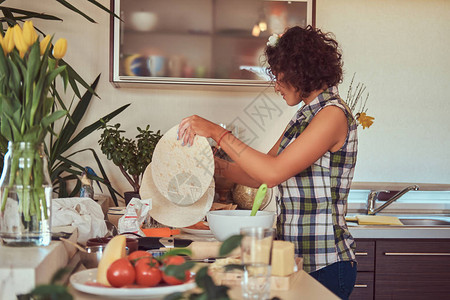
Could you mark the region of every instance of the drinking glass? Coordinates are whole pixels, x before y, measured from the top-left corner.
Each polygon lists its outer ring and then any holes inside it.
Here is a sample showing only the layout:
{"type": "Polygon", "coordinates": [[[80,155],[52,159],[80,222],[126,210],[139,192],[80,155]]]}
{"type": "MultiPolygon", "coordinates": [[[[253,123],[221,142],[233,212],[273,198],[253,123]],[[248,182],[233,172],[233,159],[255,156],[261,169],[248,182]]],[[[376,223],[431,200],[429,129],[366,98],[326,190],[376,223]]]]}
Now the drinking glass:
{"type": "Polygon", "coordinates": [[[243,236],[241,244],[241,258],[244,265],[244,273],[241,283],[243,299],[268,299],[270,295],[270,286],[271,264],[272,248],[274,232],[273,228],[250,227],[248,228],[242,228],[239,233],[243,236]]]}

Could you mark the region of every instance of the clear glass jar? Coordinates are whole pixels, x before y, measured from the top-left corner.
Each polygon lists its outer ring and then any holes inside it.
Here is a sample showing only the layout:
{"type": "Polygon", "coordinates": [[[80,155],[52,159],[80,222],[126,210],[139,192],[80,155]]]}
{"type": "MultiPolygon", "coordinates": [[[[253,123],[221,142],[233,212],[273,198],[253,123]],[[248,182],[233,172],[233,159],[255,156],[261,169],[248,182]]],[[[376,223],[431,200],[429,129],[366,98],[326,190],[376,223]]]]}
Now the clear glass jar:
{"type": "Polygon", "coordinates": [[[9,142],[8,147],[8,152],[4,155],[3,169],[0,181],[0,238],[5,246],[11,246],[21,247],[34,246],[46,246],[50,244],[51,238],[51,212],[52,186],[48,170],[48,161],[45,153],[43,144],[38,144],[27,142],[9,142]]]}

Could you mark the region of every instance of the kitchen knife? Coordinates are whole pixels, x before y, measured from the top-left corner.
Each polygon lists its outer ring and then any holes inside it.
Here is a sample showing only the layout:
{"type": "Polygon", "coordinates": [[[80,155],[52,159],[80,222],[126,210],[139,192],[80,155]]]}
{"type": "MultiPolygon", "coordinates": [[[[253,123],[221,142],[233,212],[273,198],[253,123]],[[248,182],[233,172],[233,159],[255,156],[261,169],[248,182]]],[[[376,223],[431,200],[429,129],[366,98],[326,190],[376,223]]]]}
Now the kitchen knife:
{"type": "Polygon", "coordinates": [[[183,239],[168,237],[140,237],[142,238],[138,238],[138,249],[141,250],[150,250],[163,248],[186,247],[190,245],[193,241],[189,239],[183,239]]]}

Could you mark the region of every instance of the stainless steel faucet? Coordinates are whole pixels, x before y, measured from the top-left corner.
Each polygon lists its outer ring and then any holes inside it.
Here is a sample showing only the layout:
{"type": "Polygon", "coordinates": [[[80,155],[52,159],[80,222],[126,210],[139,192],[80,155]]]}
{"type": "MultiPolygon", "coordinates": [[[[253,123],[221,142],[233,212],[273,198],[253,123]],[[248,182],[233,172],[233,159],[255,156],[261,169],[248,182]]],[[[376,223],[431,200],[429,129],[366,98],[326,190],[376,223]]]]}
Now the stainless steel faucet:
{"type": "Polygon", "coordinates": [[[377,199],[380,192],[384,192],[388,193],[391,191],[385,190],[381,190],[371,191],[368,197],[367,204],[367,214],[370,215],[374,215],[382,210],[397,200],[401,197],[408,192],[412,190],[419,190],[419,186],[417,185],[412,185],[405,188],[393,196],[387,201],[384,204],[377,208],[375,208],[375,204],[377,199]]]}

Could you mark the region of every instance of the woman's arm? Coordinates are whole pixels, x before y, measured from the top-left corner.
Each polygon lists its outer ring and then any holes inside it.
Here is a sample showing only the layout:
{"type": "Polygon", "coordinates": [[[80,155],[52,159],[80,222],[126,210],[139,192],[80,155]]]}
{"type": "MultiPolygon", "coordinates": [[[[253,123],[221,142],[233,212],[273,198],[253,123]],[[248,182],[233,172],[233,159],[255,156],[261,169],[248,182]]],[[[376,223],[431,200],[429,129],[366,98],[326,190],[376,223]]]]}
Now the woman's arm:
{"type": "MultiPolygon", "coordinates": [[[[238,164],[224,160],[219,158],[215,158],[215,170],[216,176],[223,177],[231,180],[236,183],[251,187],[257,188],[263,183],[256,180],[251,177],[244,171],[242,169],[238,164]]],[[[267,154],[271,156],[276,156],[283,136],[284,132],[267,154]]]]}
{"type": "MultiPolygon", "coordinates": [[[[269,187],[273,187],[304,170],[311,165],[328,151],[336,151],[342,147],[347,135],[348,128],[346,116],[340,108],[334,106],[330,106],[323,109],[316,115],[308,126],[281,154],[277,156],[276,152],[281,141],[281,137],[267,155],[248,146],[232,135],[227,133],[221,140],[220,146],[239,167],[243,171],[256,182],[261,183],[266,183],[269,187]]],[[[180,124],[180,136],[184,137],[186,143],[187,140],[192,141],[195,134],[210,137],[217,141],[223,133],[224,129],[215,124],[197,116],[193,116],[183,120],[180,124]]]]}

